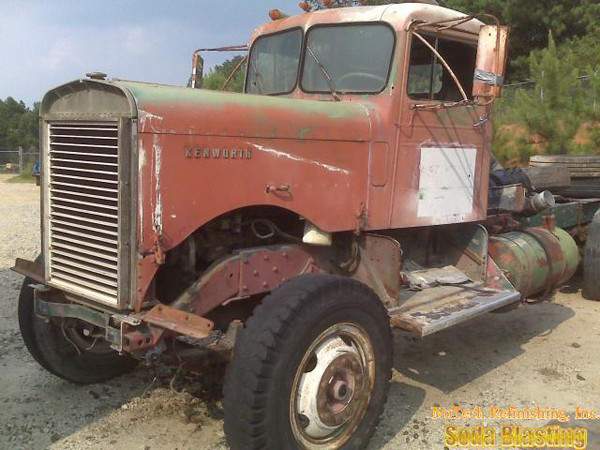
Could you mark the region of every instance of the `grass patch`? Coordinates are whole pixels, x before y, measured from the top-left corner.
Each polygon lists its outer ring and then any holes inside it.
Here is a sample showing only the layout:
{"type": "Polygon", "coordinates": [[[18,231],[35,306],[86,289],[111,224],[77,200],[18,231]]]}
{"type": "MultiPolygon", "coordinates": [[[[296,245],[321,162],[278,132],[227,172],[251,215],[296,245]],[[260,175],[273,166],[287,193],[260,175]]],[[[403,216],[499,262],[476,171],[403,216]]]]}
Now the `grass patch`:
{"type": "Polygon", "coordinates": [[[30,174],[20,174],[22,175],[17,175],[6,180],[7,183],[35,183],[36,181],[36,177],[35,177],[30,174]]]}

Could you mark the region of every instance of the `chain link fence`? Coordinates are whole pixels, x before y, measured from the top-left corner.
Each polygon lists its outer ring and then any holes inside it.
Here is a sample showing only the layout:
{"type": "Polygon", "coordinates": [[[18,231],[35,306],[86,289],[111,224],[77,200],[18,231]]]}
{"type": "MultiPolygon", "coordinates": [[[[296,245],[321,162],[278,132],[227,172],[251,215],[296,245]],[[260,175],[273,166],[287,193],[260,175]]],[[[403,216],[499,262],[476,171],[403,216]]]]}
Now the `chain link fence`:
{"type": "Polygon", "coordinates": [[[39,152],[34,148],[27,150],[20,148],[15,150],[13,149],[4,149],[0,148],[0,173],[6,173],[18,175],[32,175],[39,166],[39,161],[40,157],[39,152]]]}

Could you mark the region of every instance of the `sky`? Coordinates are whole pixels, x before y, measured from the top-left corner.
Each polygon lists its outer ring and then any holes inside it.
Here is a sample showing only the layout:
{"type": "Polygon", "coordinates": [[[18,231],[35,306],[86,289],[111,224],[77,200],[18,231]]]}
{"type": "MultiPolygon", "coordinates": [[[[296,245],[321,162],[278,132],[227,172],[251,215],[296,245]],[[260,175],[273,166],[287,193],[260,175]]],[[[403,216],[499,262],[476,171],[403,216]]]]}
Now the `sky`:
{"type": "MultiPolygon", "coordinates": [[[[175,0],[168,1],[147,0],[0,0],[0,98],[11,96],[30,105],[40,100],[46,91],[61,84],[85,76],[86,72],[98,71],[106,73],[111,77],[182,85],[187,82],[191,68],[191,55],[196,48],[221,46],[246,43],[255,28],[268,20],[268,11],[276,7],[289,14],[299,14],[298,0],[175,0]]],[[[235,54],[204,54],[206,67],[210,67],[235,54]]]]}

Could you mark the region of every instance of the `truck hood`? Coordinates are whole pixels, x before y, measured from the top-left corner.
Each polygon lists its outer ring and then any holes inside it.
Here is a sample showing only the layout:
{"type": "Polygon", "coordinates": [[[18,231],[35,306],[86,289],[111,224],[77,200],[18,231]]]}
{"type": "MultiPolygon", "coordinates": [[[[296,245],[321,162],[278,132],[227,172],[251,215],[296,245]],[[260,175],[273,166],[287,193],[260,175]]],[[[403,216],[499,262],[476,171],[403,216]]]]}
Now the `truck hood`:
{"type": "Polygon", "coordinates": [[[156,133],[185,134],[216,136],[235,136],[253,138],[272,138],[365,141],[370,139],[370,121],[367,108],[357,103],[350,103],[293,99],[278,97],[234,93],[123,81],[115,81],[116,85],[128,91],[135,100],[138,112],[139,126],[139,133],[156,133]]]}
{"type": "Polygon", "coordinates": [[[108,81],[83,79],[74,81],[51,90],[42,101],[41,114],[46,120],[68,119],[104,116],[108,118],[125,117],[138,118],[138,133],[192,135],[256,138],[347,141],[369,141],[371,133],[371,121],[368,108],[360,103],[293,99],[289,98],[224,92],[120,80],[108,81]]]}
{"type": "Polygon", "coordinates": [[[270,138],[346,141],[369,141],[371,136],[371,120],[368,108],[364,105],[354,102],[344,102],[305,100],[259,95],[241,94],[122,80],[105,81],[101,80],[80,79],[58,87],[48,92],[42,101],[41,116],[49,120],[97,117],[138,117],[138,133],[220,136],[225,137],[270,138]]]}

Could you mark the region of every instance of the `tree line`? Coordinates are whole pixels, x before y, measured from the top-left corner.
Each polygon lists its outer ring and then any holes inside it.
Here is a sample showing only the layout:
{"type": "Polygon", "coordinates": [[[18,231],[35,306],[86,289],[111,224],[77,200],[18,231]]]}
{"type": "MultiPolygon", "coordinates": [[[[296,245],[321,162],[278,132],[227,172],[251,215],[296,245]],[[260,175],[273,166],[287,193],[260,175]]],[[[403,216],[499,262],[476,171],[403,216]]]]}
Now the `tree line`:
{"type": "Polygon", "coordinates": [[[9,150],[15,150],[21,147],[27,150],[33,148],[37,149],[38,145],[38,126],[39,104],[37,103],[31,108],[27,107],[22,101],[18,101],[11,97],[9,97],[4,100],[0,99],[0,149],[9,150]]]}

